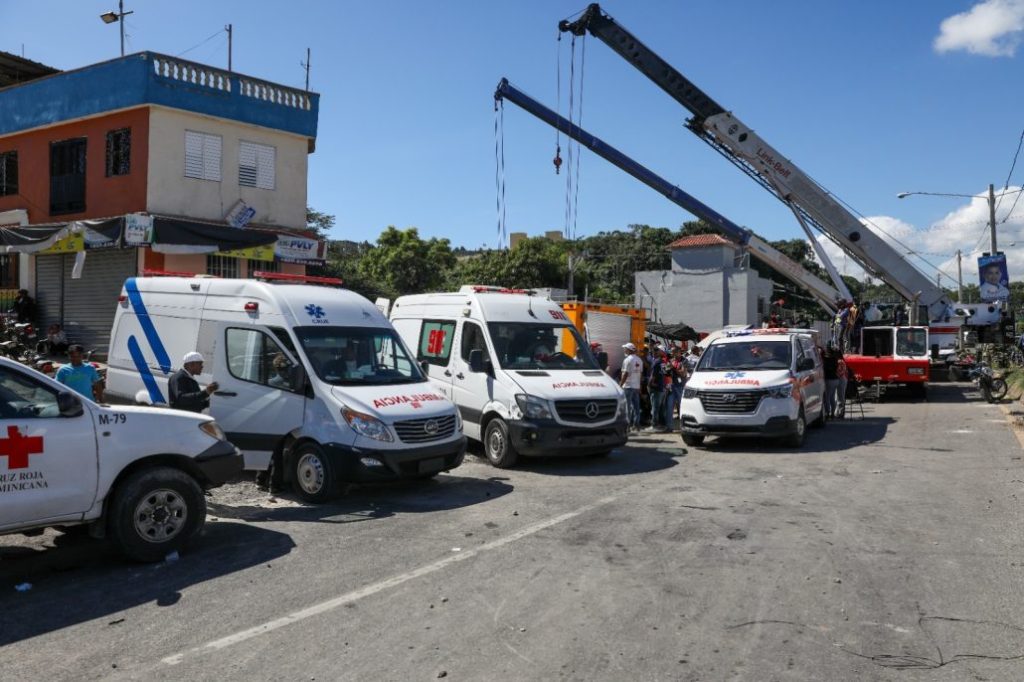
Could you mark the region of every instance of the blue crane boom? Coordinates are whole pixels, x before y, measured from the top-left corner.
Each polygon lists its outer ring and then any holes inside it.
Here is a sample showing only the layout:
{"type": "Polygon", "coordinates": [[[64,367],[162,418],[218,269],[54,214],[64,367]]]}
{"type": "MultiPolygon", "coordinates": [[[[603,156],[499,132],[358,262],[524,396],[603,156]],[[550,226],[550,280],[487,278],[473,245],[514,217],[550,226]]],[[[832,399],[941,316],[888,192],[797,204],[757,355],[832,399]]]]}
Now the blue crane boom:
{"type": "Polygon", "coordinates": [[[508,100],[550,125],[664,196],[677,205],[713,226],[723,234],[747,249],[750,253],[811,293],[815,300],[830,313],[835,311],[837,302],[843,298],[839,291],[780,252],[748,229],[740,227],[710,207],[635,161],[615,148],[548,108],[516,88],[504,77],[499,83],[494,95],[496,102],[508,100]]]}

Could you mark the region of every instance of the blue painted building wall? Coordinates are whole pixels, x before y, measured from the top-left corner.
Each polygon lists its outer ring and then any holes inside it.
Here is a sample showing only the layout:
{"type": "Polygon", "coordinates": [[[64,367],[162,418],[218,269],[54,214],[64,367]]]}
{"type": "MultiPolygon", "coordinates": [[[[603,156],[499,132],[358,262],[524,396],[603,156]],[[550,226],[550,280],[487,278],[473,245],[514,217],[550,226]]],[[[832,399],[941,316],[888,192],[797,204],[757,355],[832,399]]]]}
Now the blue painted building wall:
{"type": "Polygon", "coordinates": [[[146,51],[75,70],[64,72],[0,90],[0,136],[124,108],[148,104],[155,104],[289,132],[315,139],[317,130],[319,94],[301,92],[301,96],[309,97],[309,109],[296,107],[242,94],[242,79],[292,92],[301,91],[146,51]],[[166,59],[227,77],[232,85],[230,91],[159,75],[155,70],[154,59],[166,59]]]}

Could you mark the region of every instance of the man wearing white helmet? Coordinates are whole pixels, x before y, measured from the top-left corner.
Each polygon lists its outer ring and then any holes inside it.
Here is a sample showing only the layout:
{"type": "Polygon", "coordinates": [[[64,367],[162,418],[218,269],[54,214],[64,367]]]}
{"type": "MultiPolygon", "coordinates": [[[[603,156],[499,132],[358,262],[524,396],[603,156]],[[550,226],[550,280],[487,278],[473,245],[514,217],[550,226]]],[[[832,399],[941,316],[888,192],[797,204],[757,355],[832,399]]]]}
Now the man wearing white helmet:
{"type": "Polygon", "coordinates": [[[168,383],[168,389],[170,404],[172,408],[196,412],[200,412],[209,405],[210,397],[220,386],[215,381],[202,390],[193,376],[201,374],[203,368],[204,358],[199,352],[190,352],[183,357],[183,367],[171,377],[168,383]]]}

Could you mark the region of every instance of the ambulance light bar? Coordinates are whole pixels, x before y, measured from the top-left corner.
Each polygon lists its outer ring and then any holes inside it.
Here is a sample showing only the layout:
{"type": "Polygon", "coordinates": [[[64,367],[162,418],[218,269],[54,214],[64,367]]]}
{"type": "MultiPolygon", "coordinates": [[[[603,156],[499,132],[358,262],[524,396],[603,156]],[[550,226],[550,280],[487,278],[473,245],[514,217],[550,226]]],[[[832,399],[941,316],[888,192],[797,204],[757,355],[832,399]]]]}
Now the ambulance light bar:
{"type": "Polygon", "coordinates": [[[320,284],[334,286],[343,286],[343,280],[339,278],[301,275],[277,273],[261,271],[256,271],[251,274],[253,278],[262,280],[284,282],[314,284],[320,284]]]}

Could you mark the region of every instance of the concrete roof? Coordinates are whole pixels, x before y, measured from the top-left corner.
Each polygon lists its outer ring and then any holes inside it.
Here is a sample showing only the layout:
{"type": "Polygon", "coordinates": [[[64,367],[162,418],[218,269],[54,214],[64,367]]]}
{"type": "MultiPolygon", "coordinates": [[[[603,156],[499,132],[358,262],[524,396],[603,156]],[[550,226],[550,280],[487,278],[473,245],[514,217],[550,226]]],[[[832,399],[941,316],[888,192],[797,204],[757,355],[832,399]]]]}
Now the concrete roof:
{"type": "Polygon", "coordinates": [[[682,249],[703,248],[717,246],[736,246],[735,242],[729,240],[717,234],[702,234],[682,238],[671,243],[666,249],[671,250],[682,249]]]}

